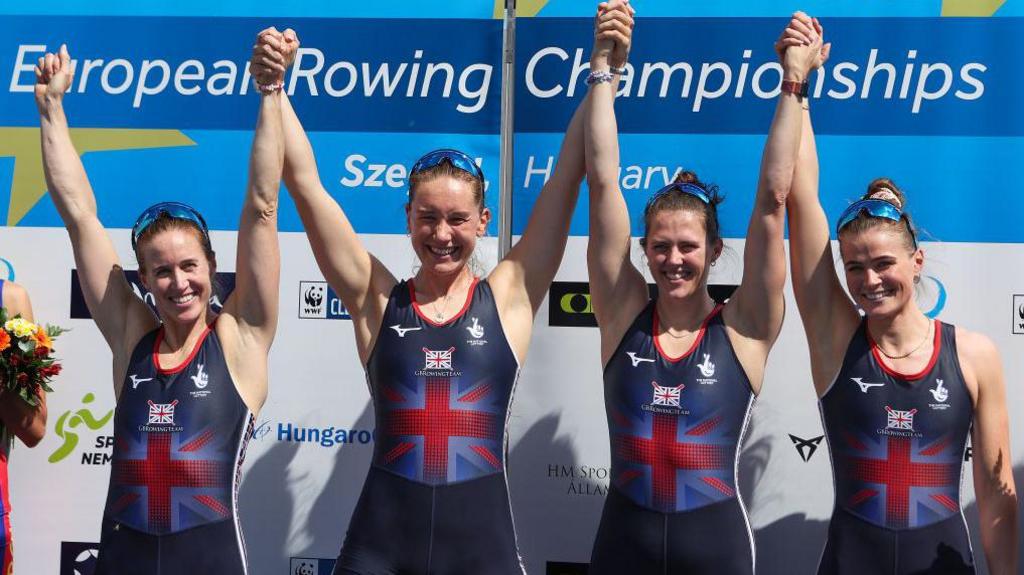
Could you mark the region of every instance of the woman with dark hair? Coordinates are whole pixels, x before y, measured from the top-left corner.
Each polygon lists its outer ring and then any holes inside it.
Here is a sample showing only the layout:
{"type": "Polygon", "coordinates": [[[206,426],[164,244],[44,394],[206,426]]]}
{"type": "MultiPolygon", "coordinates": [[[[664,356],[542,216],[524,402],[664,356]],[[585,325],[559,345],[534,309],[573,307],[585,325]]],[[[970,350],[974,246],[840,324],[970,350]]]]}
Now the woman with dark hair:
{"type": "Polygon", "coordinates": [[[805,41],[785,30],[776,45],[784,79],[765,148],[744,249],[743,280],[725,305],[716,304],[707,292],[708,274],[723,249],[717,210],[722,199],[715,188],[688,171],[650,198],[644,212],[644,232],[640,242],[658,293],[651,299],[645,278],[630,260],[631,229],[627,208],[617,178],[619,155],[612,75],[625,59],[628,43],[621,39],[622,17],[598,27],[591,63],[590,103],[584,124],[590,203],[590,240],[587,257],[593,307],[600,329],[606,408],[611,442],[611,484],[593,550],[590,572],[597,575],[626,573],[753,574],[754,563],[753,539],[735,476],[741,439],[754,397],[760,389],[768,354],[781,328],[784,312],[785,255],[783,243],[784,211],[799,144],[802,96],[796,89],[820,63],[815,59],[823,43],[820,34],[805,41]]]}
{"type": "MultiPolygon", "coordinates": [[[[991,574],[1017,573],[1017,503],[1011,466],[1004,380],[999,353],[989,337],[928,318],[915,304],[915,287],[920,279],[925,258],[902,192],[893,181],[881,177],[870,183],[864,196],[842,212],[835,227],[849,296],[844,290],[835,271],[829,224],[818,198],[818,164],[809,112],[805,112],[798,164],[791,194],[787,201],[794,292],[810,348],[812,375],[832,457],[836,497],[827,543],[819,565],[819,574],[974,574],[974,560],[960,504],[960,489],[967,438],[971,434],[975,489],[980,511],[982,538],[991,574]]],[[[797,28],[807,38],[820,32],[818,22],[800,14],[797,28]]]]}
{"type": "MultiPolygon", "coordinates": [[[[103,518],[97,572],[101,575],[217,575],[247,573],[245,553],[238,521],[236,494],[240,469],[254,420],[267,395],[269,349],[276,330],[280,266],[277,239],[277,205],[283,159],[280,88],[284,70],[276,39],[265,39],[256,47],[259,57],[272,64],[274,72],[256,77],[261,94],[260,113],[250,158],[250,176],[238,230],[235,288],[218,315],[210,307],[216,264],[206,223],[200,214],[185,204],[166,202],[146,208],[131,230],[131,243],[139,264],[139,280],[152,293],[157,315],[137,296],[124,277],[115,248],[98,217],[95,197],[71,138],[61,99],[72,83],[73,65],[66,48],[39,60],[35,93],[40,114],[44,168],[50,195],[69,232],[85,302],[113,354],[113,377],[116,402],[110,485],[103,518]]],[[[262,33],[276,38],[276,30],[262,33]]]]}
{"type": "Polygon", "coordinates": [[[484,235],[492,215],[484,202],[485,180],[482,170],[466,153],[450,149],[435,150],[421,157],[410,169],[406,222],[412,247],[421,265],[412,279],[400,281],[367,251],[342,209],[321,185],[311,147],[299,121],[285,99],[284,114],[286,146],[284,178],[301,217],[321,271],[351,314],[359,357],[365,369],[375,409],[377,431],[373,459],[334,572],[339,574],[414,573],[522,573],[509,501],[506,477],[507,427],[515,384],[529,345],[534,316],[561,261],[584,168],[582,153],[582,118],[578,110],[568,127],[556,168],[538,198],[521,239],[485,278],[475,276],[470,265],[479,238],[484,235]]]}
{"type": "MultiPolygon", "coordinates": [[[[0,522],[0,574],[7,575],[13,572],[13,549],[12,528],[10,518],[11,507],[9,494],[8,461],[15,436],[29,447],[35,447],[45,435],[47,415],[45,391],[40,390],[39,404],[34,407],[29,405],[16,394],[9,392],[0,380],[0,522]]],[[[33,311],[28,293],[22,286],[10,281],[0,280],[0,307],[6,309],[8,318],[20,317],[30,321],[34,321],[33,311]]]]}

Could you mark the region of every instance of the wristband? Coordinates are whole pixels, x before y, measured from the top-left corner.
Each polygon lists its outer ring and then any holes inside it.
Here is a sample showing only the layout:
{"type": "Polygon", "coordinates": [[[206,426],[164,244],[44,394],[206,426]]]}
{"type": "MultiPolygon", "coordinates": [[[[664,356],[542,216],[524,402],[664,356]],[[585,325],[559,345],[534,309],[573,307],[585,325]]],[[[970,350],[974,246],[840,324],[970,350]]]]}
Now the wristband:
{"type": "Polygon", "coordinates": [[[613,73],[607,70],[598,70],[594,71],[591,71],[585,82],[587,86],[592,86],[599,83],[610,83],[613,79],[613,73]]]}
{"type": "Polygon", "coordinates": [[[262,84],[254,80],[254,84],[258,91],[264,94],[270,94],[278,91],[283,88],[283,81],[278,82],[270,84],[262,84]]]}
{"type": "Polygon", "coordinates": [[[627,70],[624,65],[622,68],[617,68],[613,66],[609,66],[609,72],[614,75],[619,75],[621,76],[626,74],[627,70]]]}
{"type": "Polygon", "coordinates": [[[809,93],[809,83],[806,81],[799,82],[790,80],[783,80],[781,84],[781,93],[789,93],[797,96],[801,98],[806,98],[809,93]]]}

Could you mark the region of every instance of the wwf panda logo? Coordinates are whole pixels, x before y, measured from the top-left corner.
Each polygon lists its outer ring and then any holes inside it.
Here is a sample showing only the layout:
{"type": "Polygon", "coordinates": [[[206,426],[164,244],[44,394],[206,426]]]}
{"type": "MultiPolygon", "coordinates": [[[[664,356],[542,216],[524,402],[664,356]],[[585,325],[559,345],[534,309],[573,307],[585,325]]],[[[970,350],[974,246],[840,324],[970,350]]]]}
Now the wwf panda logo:
{"type": "Polygon", "coordinates": [[[292,575],[316,575],[316,565],[310,562],[305,561],[301,561],[298,565],[296,565],[292,575]]]}
{"type": "Polygon", "coordinates": [[[309,288],[304,295],[304,300],[307,305],[318,309],[323,302],[324,298],[324,287],[314,285],[309,288]]]}

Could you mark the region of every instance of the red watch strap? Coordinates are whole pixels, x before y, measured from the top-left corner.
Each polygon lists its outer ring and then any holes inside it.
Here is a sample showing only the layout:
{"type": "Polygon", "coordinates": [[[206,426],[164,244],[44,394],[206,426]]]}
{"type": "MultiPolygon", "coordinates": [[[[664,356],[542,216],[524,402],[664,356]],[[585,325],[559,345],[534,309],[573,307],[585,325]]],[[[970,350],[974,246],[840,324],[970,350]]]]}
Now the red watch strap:
{"type": "Polygon", "coordinates": [[[800,82],[788,80],[783,80],[781,86],[781,91],[784,93],[788,93],[796,95],[800,97],[807,97],[809,92],[809,83],[806,81],[800,82]]]}

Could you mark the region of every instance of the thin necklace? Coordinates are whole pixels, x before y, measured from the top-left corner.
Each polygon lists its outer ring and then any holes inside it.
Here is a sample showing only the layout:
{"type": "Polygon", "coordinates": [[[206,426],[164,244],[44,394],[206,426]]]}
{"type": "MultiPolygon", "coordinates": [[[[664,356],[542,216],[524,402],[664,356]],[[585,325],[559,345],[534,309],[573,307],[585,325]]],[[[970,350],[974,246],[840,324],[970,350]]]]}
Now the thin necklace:
{"type": "Polygon", "coordinates": [[[891,360],[897,360],[906,358],[918,351],[927,342],[932,331],[933,322],[929,321],[929,325],[924,338],[923,338],[919,344],[910,351],[901,355],[891,355],[884,350],[877,342],[876,347],[882,355],[891,360]]]}
{"type": "Polygon", "coordinates": [[[441,323],[444,321],[451,298],[451,294],[454,289],[454,283],[448,292],[433,302],[432,301],[433,313],[436,322],[441,323]],[[442,298],[444,302],[444,307],[439,309],[438,303],[442,298]]]}
{"type": "Polygon", "coordinates": [[[450,294],[446,294],[443,296],[444,304],[443,308],[439,309],[437,303],[440,300],[436,300],[432,303],[434,310],[434,315],[436,322],[441,323],[444,319],[446,311],[447,313],[448,306],[450,299],[450,294]]]}

